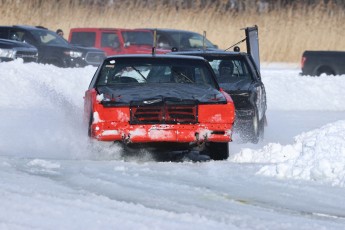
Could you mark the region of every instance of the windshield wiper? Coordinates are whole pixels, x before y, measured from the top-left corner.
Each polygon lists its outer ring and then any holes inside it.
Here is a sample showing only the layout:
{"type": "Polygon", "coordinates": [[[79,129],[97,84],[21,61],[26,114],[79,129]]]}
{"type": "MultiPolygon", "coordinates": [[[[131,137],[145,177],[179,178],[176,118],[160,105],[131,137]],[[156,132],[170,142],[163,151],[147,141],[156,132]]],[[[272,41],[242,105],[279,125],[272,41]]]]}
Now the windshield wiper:
{"type": "Polygon", "coordinates": [[[146,82],[147,82],[147,78],[145,77],[144,76],[140,71],[133,66],[130,67],[133,68],[145,81],[146,82]]]}
{"type": "Polygon", "coordinates": [[[181,77],[181,76],[189,82],[192,83],[193,83],[195,82],[191,80],[191,79],[181,72],[180,72],[173,70],[171,71],[179,76],[177,77],[181,77]]]}

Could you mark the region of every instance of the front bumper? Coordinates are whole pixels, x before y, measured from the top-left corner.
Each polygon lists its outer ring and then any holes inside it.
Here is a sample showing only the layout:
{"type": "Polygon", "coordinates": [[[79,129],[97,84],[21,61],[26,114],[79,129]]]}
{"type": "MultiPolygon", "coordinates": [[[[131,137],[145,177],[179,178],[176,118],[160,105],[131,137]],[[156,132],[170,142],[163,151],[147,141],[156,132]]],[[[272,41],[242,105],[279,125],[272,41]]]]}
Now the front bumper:
{"type": "Polygon", "coordinates": [[[123,122],[99,122],[91,125],[91,136],[101,141],[121,141],[127,144],[130,143],[141,143],[164,142],[189,143],[194,143],[196,144],[204,142],[231,142],[231,133],[232,124],[175,124],[143,125],[133,125],[123,122]]]}
{"type": "Polygon", "coordinates": [[[85,57],[74,58],[66,57],[63,61],[64,67],[83,67],[91,65],[96,67],[100,65],[103,60],[101,57],[99,57],[99,61],[94,60],[90,61],[90,59],[85,59],[85,57]]]}

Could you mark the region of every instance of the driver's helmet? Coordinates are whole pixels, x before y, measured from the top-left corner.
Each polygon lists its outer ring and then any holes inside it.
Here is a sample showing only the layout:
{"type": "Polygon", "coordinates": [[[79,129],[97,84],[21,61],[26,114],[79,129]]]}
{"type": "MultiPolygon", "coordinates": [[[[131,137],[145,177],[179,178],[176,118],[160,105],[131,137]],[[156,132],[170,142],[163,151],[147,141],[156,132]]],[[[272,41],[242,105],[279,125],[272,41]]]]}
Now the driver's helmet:
{"type": "Polygon", "coordinates": [[[228,77],[232,76],[234,68],[234,65],[232,61],[230,60],[222,60],[219,65],[218,67],[219,77],[221,78],[228,77]]]}

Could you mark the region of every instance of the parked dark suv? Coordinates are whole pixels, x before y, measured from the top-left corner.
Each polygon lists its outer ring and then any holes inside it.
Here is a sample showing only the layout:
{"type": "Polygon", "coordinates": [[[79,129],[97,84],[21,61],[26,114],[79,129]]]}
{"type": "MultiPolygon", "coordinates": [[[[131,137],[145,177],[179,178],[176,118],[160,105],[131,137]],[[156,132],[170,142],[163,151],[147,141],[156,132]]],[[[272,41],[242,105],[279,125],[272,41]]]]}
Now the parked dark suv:
{"type": "Polygon", "coordinates": [[[15,59],[17,58],[21,58],[26,62],[36,62],[38,57],[38,53],[37,49],[33,46],[32,45],[21,42],[10,40],[4,39],[0,39],[0,62],[10,61],[15,59]]]}
{"type": "Polygon", "coordinates": [[[22,26],[0,26],[0,38],[13,40],[22,42],[30,44],[34,46],[38,49],[38,62],[42,63],[51,64],[55,65],[59,67],[82,67],[88,65],[92,65],[97,66],[104,60],[105,56],[104,51],[94,48],[90,48],[74,46],[60,36],[59,36],[54,32],[42,27],[22,26]]]}
{"type": "Polygon", "coordinates": [[[204,45],[207,50],[217,49],[218,47],[202,35],[198,33],[190,31],[185,30],[169,29],[163,29],[159,28],[157,29],[149,28],[148,30],[152,31],[153,34],[156,30],[157,42],[157,48],[163,50],[167,50],[167,52],[172,51],[170,50],[177,51],[183,51],[200,50],[204,48],[204,45]]]}

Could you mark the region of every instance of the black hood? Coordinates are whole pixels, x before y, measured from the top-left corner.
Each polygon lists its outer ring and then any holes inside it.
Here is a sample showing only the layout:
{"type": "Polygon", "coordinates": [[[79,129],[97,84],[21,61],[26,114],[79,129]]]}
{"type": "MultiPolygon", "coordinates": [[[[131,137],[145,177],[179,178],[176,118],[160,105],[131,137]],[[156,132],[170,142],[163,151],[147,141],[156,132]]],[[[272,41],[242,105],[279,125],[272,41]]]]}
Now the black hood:
{"type": "Polygon", "coordinates": [[[168,100],[178,101],[185,100],[193,100],[199,103],[226,103],[226,98],[217,89],[207,86],[203,85],[183,84],[168,83],[164,84],[161,83],[157,84],[140,84],[136,85],[130,84],[125,84],[113,86],[102,86],[97,88],[98,93],[103,95],[103,101],[114,101],[115,103],[128,104],[132,101],[157,100],[163,101],[168,100]]]}
{"type": "Polygon", "coordinates": [[[71,44],[72,47],[78,51],[85,53],[90,52],[95,52],[106,53],[102,50],[97,48],[92,47],[88,47],[76,45],[73,45],[71,44]]]}
{"type": "Polygon", "coordinates": [[[35,47],[27,43],[11,40],[4,39],[0,39],[0,48],[5,48],[9,49],[18,48],[27,48],[36,49],[35,47]]]}

